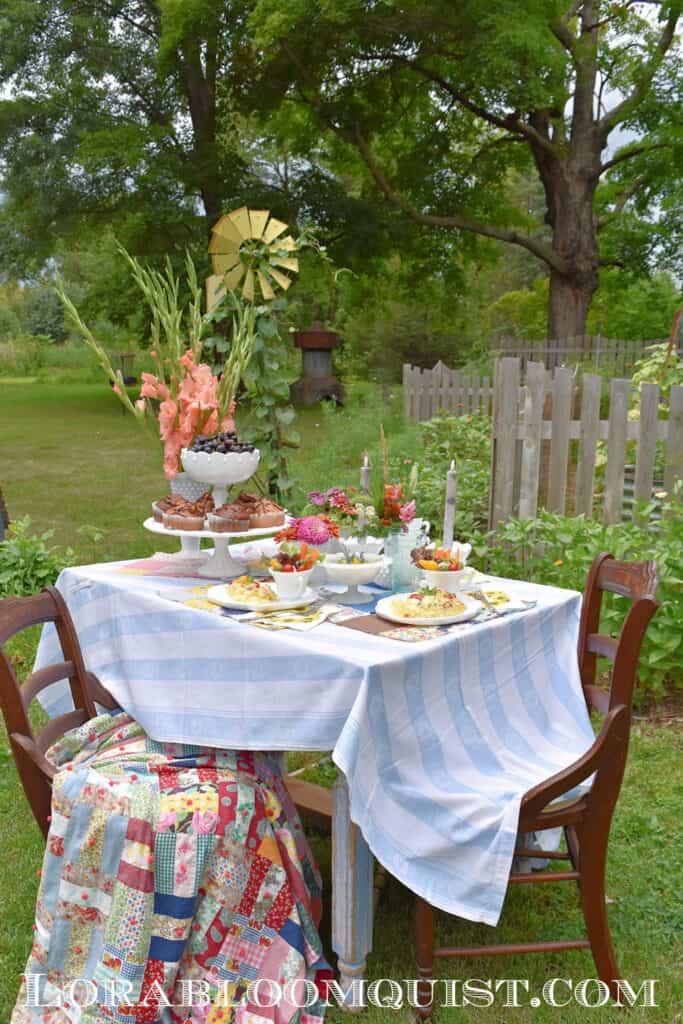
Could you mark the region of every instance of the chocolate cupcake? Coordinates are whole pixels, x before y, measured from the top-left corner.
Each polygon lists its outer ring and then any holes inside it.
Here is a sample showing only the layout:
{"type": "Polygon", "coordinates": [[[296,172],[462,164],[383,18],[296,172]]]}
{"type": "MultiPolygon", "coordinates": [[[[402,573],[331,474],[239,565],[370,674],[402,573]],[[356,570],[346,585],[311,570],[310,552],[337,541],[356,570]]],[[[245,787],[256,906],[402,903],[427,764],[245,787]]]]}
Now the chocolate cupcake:
{"type": "Polygon", "coordinates": [[[251,514],[248,507],[238,501],[234,503],[227,503],[208,515],[209,530],[216,532],[247,532],[250,528],[250,522],[251,514]]]}
{"type": "Polygon", "coordinates": [[[162,523],[164,513],[170,511],[176,506],[183,504],[184,500],[181,495],[175,494],[170,494],[152,503],[152,509],[153,517],[156,522],[162,523]]]}
{"type": "Polygon", "coordinates": [[[264,497],[260,497],[253,505],[253,509],[250,516],[250,527],[253,529],[275,528],[284,525],[285,519],[285,515],[283,509],[273,501],[264,497]]]}
{"type": "Polygon", "coordinates": [[[163,524],[166,529],[193,531],[199,531],[204,528],[205,518],[204,514],[195,502],[191,502],[183,499],[181,503],[175,505],[163,514],[163,524]]]}

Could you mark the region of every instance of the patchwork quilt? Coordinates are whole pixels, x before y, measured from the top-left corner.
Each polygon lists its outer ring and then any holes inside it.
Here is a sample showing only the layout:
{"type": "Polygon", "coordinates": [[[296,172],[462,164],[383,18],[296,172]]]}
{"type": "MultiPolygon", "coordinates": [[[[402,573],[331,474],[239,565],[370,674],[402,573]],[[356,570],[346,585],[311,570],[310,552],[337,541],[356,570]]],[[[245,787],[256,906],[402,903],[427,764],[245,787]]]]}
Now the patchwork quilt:
{"type": "Polygon", "coordinates": [[[103,715],[68,733],[47,755],[60,768],[54,780],[52,814],[37,903],[33,944],[11,1024],[276,1024],[316,1024],[324,1016],[323,983],[329,976],[317,930],[321,908],[321,883],[299,819],[275,764],[264,754],[151,742],[137,723],[125,714],[103,715]]]}

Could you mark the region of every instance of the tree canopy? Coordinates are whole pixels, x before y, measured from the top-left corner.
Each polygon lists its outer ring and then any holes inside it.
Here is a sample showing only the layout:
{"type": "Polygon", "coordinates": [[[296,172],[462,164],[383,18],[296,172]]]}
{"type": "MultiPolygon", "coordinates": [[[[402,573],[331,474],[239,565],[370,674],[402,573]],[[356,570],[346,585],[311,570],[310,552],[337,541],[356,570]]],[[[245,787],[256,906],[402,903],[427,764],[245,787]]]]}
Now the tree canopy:
{"type": "Polygon", "coordinates": [[[518,0],[286,0],[0,0],[0,139],[0,272],[26,274],[65,247],[77,249],[105,227],[141,257],[205,246],[207,230],[223,210],[244,203],[267,207],[286,220],[316,223],[336,259],[360,274],[372,273],[398,257],[402,278],[415,288],[425,274],[448,290],[462,287],[498,246],[506,247],[505,268],[517,267],[509,288],[528,288],[536,272],[548,275],[548,330],[563,335],[582,332],[602,267],[622,268],[637,274],[667,267],[680,274],[683,63],[678,32],[682,0],[527,0],[522,12],[518,0]]]}

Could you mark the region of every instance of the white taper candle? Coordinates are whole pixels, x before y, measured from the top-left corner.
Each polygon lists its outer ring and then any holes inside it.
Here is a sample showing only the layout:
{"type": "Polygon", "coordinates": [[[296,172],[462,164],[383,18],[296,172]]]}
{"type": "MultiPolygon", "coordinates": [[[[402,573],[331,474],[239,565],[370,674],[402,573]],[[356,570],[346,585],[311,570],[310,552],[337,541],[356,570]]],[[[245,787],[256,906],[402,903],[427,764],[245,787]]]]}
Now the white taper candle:
{"type": "Polygon", "coordinates": [[[447,476],[445,507],[444,512],[443,537],[443,546],[449,548],[452,546],[454,538],[454,529],[456,502],[456,471],[455,460],[452,460],[447,476]]]}
{"type": "Polygon", "coordinates": [[[369,493],[370,487],[370,469],[368,456],[365,452],[360,473],[360,490],[364,493],[369,493]]]}

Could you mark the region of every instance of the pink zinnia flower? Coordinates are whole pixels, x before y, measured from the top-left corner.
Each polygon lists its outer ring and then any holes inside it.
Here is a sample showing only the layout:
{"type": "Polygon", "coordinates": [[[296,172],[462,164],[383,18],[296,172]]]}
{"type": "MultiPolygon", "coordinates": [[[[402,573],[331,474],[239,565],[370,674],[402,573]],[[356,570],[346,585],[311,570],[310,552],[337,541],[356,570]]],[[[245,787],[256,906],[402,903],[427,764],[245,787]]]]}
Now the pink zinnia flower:
{"type": "Polygon", "coordinates": [[[299,520],[297,524],[297,537],[299,540],[315,546],[326,543],[330,537],[330,531],[327,525],[317,516],[308,516],[299,520]]]}

